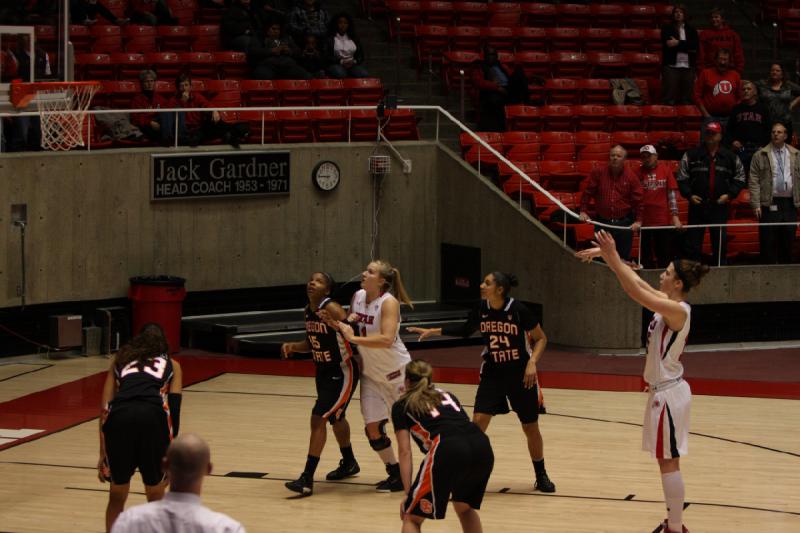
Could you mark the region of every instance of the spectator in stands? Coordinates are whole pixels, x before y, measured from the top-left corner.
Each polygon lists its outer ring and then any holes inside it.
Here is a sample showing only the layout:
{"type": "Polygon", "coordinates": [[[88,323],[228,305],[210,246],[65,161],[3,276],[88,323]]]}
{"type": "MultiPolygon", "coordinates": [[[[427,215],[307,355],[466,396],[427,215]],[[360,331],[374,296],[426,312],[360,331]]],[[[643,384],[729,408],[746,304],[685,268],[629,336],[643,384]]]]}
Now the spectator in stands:
{"type": "MultiPolygon", "coordinates": [[[[642,224],[643,228],[654,226],[673,226],[679,230],[682,226],[678,213],[677,196],[677,182],[670,166],[666,162],[659,161],[657,149],[652,145],[645,145],[640,149],[641,165],[634,170],[642,185],[643,193],[642,224]]],[[[665,268],[674,257],[674,240],[675,234],[673,230],[651,230],[641,232],[641,263],[647,268],[665,268]]]]}
{"type": "Polygon", "coordinates": [[[731,67],[741,75],[743,72],[745,63],[743,50],[740,37],[736,31],[729,27],[725,21],[723,11],[719,8],[714,8],[710,12],[711,29],[701,30],[699,38],[700,50],[698,65],[699,69],[715,67],[716,53],[719,49],[728,49],[731,55],[731,67]]]}
{"type": "Polygon", "coordinates": [[[129,8],[130,20],[134,23],[144,25],[176,25],[178,21],[172,14],[169,8],[164,0],[130,0],[129,8]]]}
{"type": "MultiPolygon", "coordinates": [[[[170,107],[169,102],[165,97],[155,91],[157,77],[155,71],[147,69],[141,72],[139,76],[141,88],[141,92],[135,96],[131,102],[131,109],[148,109],[157,110],[170,107]]],[[[161,125],[164,120],[163,114],[158,111],[150,113],[131,113],[131,123],[137,127],[152,142],[165,142],[169,137],[174,136],[174,130],[165,132],[161,125]]]]}
{"type": "Polygon", "coordinates": [[[305,44],[298,60],[298,64],[314,78],[323,78],[327,77],[326,68],[327,63],[316,36],[310,34],[306,36],[305,44]]]}
{"type": "Polygon", "coordinates": [[[730,51],[720,47],[716,52],[716,63],[714,67],[703,69],[695,83],[694,90],[694,100],[700,111],[705,118],[705,123],[712,122],[718,122],[724,127],[733,108],[741,99],[741,82],[739,74],[734,70],[730,69],[730,51]]]}
{"type": "Polygon", "coordinates": [[[340,79],[348,77],[353,78],[360,78],[367,77],[368,73],[362,65],[364,60],[363,48],[356,34],[352,19],[349,14],[343,12],[335,16],[332,20],[330,31],[326,43],[326,49],[329,65],[326,71],[330,77],[340,79]]]}
{"type": "Polygon", "coordinates": [[[638,232],[642,225],[643,205],[643,190],[641,180],[625,166],[626,151],[621,145],[615,145],[610,151],[608,167],[594,168],[587,178],[580,206],[580,219],[585,222],[590,220],[610,225],[623,227],[626,229],[613,229],[596,227],[596,231],[605,229],[614,236],[620,257],[625,261],[629,261],[634,231],[638,232]],[[590,201],[594,201],[596,216],[590,219],[588,212],[590,201]]]}
{"type": "Polygon", "coordinates": [[[671,23],[661,28],[663,78],[662,101],[665,105],[679,105],[691,103],[699,43],[697,30],[688,23],[685,5],[679,4],[673,7],[671,23]]]}
{"type": "Polygon", "coordinates": [[[328,26],[330,18],[327,12],[321,8],[318,0],[303,0],[290,11],[288,18],[288,27],[289,33],[298,45],[303,42],[306,35],[310,34],[315,35],[319,40],[324,39],[328,31],[328,26]]]}
{"type": "MultiPolygon", "coordinates": [[[[729,205],[737,196],[746,183],[742,163],[734,153],[721,146],[722,126],[719,122],[711,122],[704,125],[702,145],[688,150],[681,160],[677,180],[681,195],[689,201],[688,224],[727,224],[729,205]]],[[[684,241],[686,258],[700,261],[705,228],[689,228],[684,241]]],[[[712,252],[716,264],[726,264],[726,232],[724,227],[710,229],[712,252]]]]}
{"type": "Polygon", "coordinates": [[[800,103],[800,85],[785,79],[785,74],[781,63],[773,63],[770,67],[769,78],[758,82],[759,98],[768,108],[771,123],[780,122],[787,128],[787,142],[792,143],[793,135],[792,112],[800,103]]]}
{"type": "MultiPolygon", "coordinates": [[[[787,136],[785,125],[776,122],[771,129],[771,142],[756,153],[753,158],[749,175],[750,202],[756,218],[765,223],[788,222],[797,222],[797,210],[800,206],[800,152],[786,142],[787,136]]],[[[792,246],[795,238],[796,226],[760,226],[759,233],[761,255],[765,264],[791,263],[792,246]]]]}
{"type": "Polygon", "coordinates": [[[211,473],[210,450],[207,444],[197,435],[189,433],[176,437],[169,446],[163,461],[163,469],[169,480],[169,490],[161,500],[133,507],[119,515],[112,529],[112,533],[133,533],[143,531],[175,532],[180,531],[202,531],[212,533],[244,533],[245,529],[241,524],[226,515],[212,511],[201,504],[200,496],[202,492],[203,478],[211,473]]]}
{"type": "Polygon", "coordinates": [[[282,26],[276,19],[267,25],[266,37],[258,48],[251,48],[247,58],[254,64],[254,78],[267,80],[278,79],[310,79],[311,75],[296,62],[302,53],[291,38],[284,36],[282,26]]]}
{"type": "Polygon", "coordinates": [[[757,88],[753,82],[746,80],[742,82],[743,100],[733,108],[729,121],[723,136],[723,145],[736,153],[742,162],[745,174],[749,172],[750,162],[753,154],[767,143],[770,138],[770,127],[769,114],[765,105],[759,101],[757,88]]]}
{"type": "Polygon", "coordinates": [[[248,53],[253,47],[259,46],[263,33],[263,25],[250,0],[236,0],[224,10],[220,24],[220,35],[223,46],[227,49],[248,53]]]}
{"type": "Polygon", "coordinates": [[[522,68],[518,66],[512,70],[509,66],[499,62],[497,50],[487,45],[483,51],[483,60],[478,67],[472,70],[473,85],[479,92],[479,131],[505,131],[505,105],[527,104],[529,100],[528,83],[522,68]]]}
{"type": "Polygon", "coordinates": [[[129,19],[118,18],[106,7],[97,0],[70,0],[70,16],[73,24],[92,25],[96,24],[98,14],[113,24],[118,25],[122,25],[127,23],[129,19]]]}

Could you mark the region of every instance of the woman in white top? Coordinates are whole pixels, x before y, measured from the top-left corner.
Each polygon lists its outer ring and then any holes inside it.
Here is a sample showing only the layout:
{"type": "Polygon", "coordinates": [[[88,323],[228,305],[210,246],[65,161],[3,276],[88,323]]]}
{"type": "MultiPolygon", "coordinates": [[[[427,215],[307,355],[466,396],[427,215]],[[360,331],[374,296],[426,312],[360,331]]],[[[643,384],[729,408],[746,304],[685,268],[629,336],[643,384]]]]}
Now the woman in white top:
{"type": "Polygon", "coordinates": [[[697,286],[710,267],[688,260],[674,260],[661,275],[658,291],[651,287],[619,258],[612,235],[602,230],[595,234],[595,247],[575,253],[577,257],[588,262],[597,257],[602,257],[617,277],[623,289],[634,300],[655,313],[648,329],[647,351],[644,377],[648,384],[649,393],[643,425],[643,449],[657,459],[660,468],[668,518],[656,531],[682,533],[688,530],[681,524],[685,492],[678,459],[687,454],[691,397],[690,387],[683,379],[683,367],[680,361],[690,329],[691,309],[685,298],[691,288],[697,286]]]}
{"type": "Polygon", "coordinates": [[[358,360],[362,373],[360,406],[366,426],[365,430],[371,446],[378,454],[386,466],[389,477],[378,484],[376,490],[380,492],[394,492],[403,490],[398,462],[391,446],[391,441],[385,430],[392,406],[400,397],[404,390],[404,368],[411,358],[399,335],[401,318],[399,300],[414,308],[403,285],[399,270],[383,260],[377,260],[370,263],[362,274],[361,289],[354,294],[347,323],[339,322],[340,331],[348,342],[358,347],[358,360]]]}
{"type": "Polygon", "coordinates": [[[364,53],[360,42],[354,31],[354,25],[349,14],[343,12],[333,17],[328,37],[326,41],[326,48],[329,64],[327,72],[330,77],[338,79],[348,78],[363,78],[368,77],[368,73],[362,65],[364,61],[364,53]]]}

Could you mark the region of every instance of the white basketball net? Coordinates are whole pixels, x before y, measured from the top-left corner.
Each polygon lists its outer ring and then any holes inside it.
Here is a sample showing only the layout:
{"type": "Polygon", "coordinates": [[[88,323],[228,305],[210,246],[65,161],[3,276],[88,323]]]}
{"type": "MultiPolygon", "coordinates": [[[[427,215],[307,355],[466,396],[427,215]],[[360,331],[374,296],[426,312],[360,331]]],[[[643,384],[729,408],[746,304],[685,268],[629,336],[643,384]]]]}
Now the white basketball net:
{"type": "Polygon", "coordinates": [[[41,123],[41,147],[46,150],[61,151],[69,150],[78,146],[84,146],[84,129],[88,133],[88,129],[84,125],[87,115],[87,111],[93,97],[99,88],[99,84],[83,84],[52,89],[38,90],[36,101],[41,123]]]}

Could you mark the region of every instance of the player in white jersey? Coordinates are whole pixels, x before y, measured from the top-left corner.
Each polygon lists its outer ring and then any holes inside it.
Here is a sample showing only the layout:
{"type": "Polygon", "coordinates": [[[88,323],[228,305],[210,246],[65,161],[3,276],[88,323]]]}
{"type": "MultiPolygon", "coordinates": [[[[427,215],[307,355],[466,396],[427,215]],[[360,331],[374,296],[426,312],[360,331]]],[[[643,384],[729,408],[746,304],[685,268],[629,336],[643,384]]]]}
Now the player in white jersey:
{"type": "Polygon", "coordinates": [[[370,263],[362,274],[361,289],[353,295],[348,323],[339,322],[341,332],[347,341],[358,347],[358,360],[362,373],[360,406],[366,426],[365,430],[371,446],[378,454],[385,465],[389,477],[377,485],[376,490],[380,492],[395,492],[403,490],[398,462],[385,429],[392,406],[400,397],[404,389],[404,367],[412,359],[399,336],[401,318],[399,299],[413,308],[402,282],[400,272],[385,261],[377,260],[370,263]]]}
{"type": "Polygon", "coordinates": [[[623,289],[634,300],[655,313],[648,329],[647,356],[644,377],[648,384],[649,392],[643,427],[643,448],[658,460],[668,517],[655,531],[689,533],[682,523],[682,515],[685,493],[679,462],[680,457],[687,454],[691,397],[690,386],[683,379],[683,367],[680,360],[690,328],[691,309],[685,298],[691,288],[697,286],[710,267],[688,260],[673,260],[661,275],[658,291],[651,287],[620,259],[613,237],[603,229],[595,234],[595,247],[575,253],[577,257],[587,262],[596,257],[602,257],[617,277],[623,289]]]}

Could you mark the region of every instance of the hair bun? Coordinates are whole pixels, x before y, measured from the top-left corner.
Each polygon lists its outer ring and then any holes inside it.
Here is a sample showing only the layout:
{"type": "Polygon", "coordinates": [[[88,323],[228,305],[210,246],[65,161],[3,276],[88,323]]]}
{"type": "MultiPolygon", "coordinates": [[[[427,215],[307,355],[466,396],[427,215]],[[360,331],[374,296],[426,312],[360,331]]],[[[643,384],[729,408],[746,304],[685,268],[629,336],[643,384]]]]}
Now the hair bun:
{"type": "Polygon", "coordinates": [[[511,273],[507,273],[506,275],[508,279],[510,287],[517,287],[519,283],[516,275],[511,273]]]}

